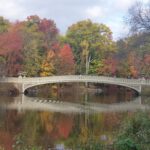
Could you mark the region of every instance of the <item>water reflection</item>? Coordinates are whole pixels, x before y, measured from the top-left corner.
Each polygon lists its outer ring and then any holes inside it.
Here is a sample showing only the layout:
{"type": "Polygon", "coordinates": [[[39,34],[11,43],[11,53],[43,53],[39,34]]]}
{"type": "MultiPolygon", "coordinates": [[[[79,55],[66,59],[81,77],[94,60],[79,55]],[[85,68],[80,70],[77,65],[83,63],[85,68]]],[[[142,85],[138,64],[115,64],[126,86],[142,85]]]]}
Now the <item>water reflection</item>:
{"type": "Polygon", "coordinates": [[[13,101],[9,103],[5,104],[5,103],[0,105],[2,106],[0,107],[10,109],[15,109],[19,111],[23,110],[27,110],[46,111],[52,112],[71,113],[90,113],[109,112],[114,112],[129,111],[142,110],[146,110],[150,109],[150,106],[146,104],[142,104],[141,98],[140,96],[135,98],[131,101],[118,103],[110,104],[103,104],[96,102],[89,102],[79,103],[60,101],[52,100],[48,99],[44,99],[36,97],[28,97],[24,95],[19,95],[18,97],[14,97],[13,101]]]}
{"type": "MultiPolygon", "coordinates": [[[[5,150],[22,150],[24,149],[31,150],[31,146],[32,147],[37,150],[41,150],[40,147],[42,147],[42,150],[48,150],[48,148],[63,148],[75,150],[81,145],[79,144],[85,144],[91,140],[97,141],[101,143],[107,143],[111,144],[113,141],[116,133],[122,121],[131,116],[138,110],[150,110],[150,104],[148,98],[135,97],[133,100],[115,100],[115,95],[114,98],[111,94],[111,97],[104,95],[105,99],[112,99],[113,99],[110,104],[107,100],[104,104],[104,99],[100,101],[100,96],[95,99],[90,95],[91,98],[86,101],[76,100],[65,100],[65,96],[63,94],[63,100],[56,100],[47,98],[33,97],[28,97],[24,95],[20,95],[17,97],[0,97],[0,147],[4,147],[5,150]]],[[[67,99],[71,96],[68,95],[67,99]]]]}

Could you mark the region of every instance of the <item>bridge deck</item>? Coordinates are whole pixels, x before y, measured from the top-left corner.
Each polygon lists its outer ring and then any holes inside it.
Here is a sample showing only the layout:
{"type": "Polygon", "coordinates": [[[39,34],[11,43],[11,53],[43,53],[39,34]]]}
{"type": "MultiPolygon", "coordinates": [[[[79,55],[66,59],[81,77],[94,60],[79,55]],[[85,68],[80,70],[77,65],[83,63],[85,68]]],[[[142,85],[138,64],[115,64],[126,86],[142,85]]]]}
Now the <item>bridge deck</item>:
{"type": "Polygon", "coordinates": [[[132,79],[120,78],[112,77],[98,76],[80,75],[66,75],[64,76],[59,76],[41,77],[33,77],[31,78],[27,77],[21,78],[23,77],[14,78],[12,77],[0,78],[0,82],[3,83],[14,83],[21,84],[23,85],[22,92],[23,92],[27,89],[31,87],[43,84],[53,83],[57,83],[74,82],[87,82],[100,83],[111,84],[123,86],[131,88],[135,90],[140,93],[141,91],[141,86],[150,86],[150,80],[140,79],[132,79]]]}
{"type": "Polygon", "coordinates": [[[17,77],[10,77],[0,78],[0,82],[18,83],[39,83],[52,81],[53,82],[61,82],[66,81],[70,82],[79,81],[89,82],[92,81],[90,82],[97,81],[102,81],[119,83],[137,84],[140,85],[138,84],[142,85],[140,84],[146,85],[150,85],[150,80],[146,80],[141,78],[137,79],[118,78],[114,77],[98,76],[81,75],[68,75],[64,76],[57,76],[41,77],[23,77],[25,78],[20,77],[16,78],[17,77]]]}

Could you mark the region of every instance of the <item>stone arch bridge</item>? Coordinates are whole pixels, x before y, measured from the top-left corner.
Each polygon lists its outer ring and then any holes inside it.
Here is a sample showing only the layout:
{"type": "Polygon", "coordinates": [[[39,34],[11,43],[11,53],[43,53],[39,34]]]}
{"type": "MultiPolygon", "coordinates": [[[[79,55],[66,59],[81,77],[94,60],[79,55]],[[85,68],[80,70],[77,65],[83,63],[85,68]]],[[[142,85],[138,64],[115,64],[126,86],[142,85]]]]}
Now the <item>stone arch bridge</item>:
{"type": "Polygon", "coordinates": [[[126,87],[130,88],[136,91],[140,94],[141,92],[142,86],[150,86],[150,80],[140,79],[131,79],[121,78],[111,77],[99,76],[81,75],[66,75],[62,76],[58,76],[40,77],[17,77],[8,77],[0,78],[0,83],[13,83],[17,89],[18,89],[20,93],[24,93],[25,91],[26,90],[31,87],[45,84],[58,83],[67,83],[72,82],[97,83],[101,83],[115,85],[126,87]]]}

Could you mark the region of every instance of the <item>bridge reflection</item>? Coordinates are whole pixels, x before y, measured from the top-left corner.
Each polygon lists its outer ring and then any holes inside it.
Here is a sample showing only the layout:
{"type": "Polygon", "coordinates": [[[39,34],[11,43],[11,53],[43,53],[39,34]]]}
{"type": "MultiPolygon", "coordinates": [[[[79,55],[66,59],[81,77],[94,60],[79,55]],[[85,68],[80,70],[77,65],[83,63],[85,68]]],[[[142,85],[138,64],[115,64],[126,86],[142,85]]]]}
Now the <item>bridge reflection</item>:
{"type": "Polygon", "coordinates": [[[42,99],[34,97],[28,97],[23,94],[16,97],[15,97],[14,101],[8,104],[4,104],[0,106],[7,109],[14,109],[20,111],[30,110],[43,111],[57,112],[66,113],[90,113],[109,112],[120,112],[127,111],[144,110],[148,110],[150,109],[150,105],[142,104],[141,101],[141,97],[138,97],[136,98],[132,101],[120,103],[109,104],[105,104],[97,103],[87,102],[80,104],[81,103],[76,103],[60,101],[46,99],[42,99]]]}

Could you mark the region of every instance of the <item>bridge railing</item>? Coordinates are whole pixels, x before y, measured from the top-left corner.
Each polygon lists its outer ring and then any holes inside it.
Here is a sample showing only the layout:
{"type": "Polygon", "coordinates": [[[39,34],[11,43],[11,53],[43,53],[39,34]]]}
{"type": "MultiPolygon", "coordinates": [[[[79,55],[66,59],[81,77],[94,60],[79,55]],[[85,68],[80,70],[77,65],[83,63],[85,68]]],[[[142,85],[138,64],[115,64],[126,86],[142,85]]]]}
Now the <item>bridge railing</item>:
{"type": "Polygon", "coordinates": [[[138,84],[150,85],[150,80],[138,79],[131,79],[119,78],[113,77],[97,76],[93,76],[77,75],[70,75],[66,76],[56,76],[46,77],[40,78],[40,77],[32,79],[34,78],[29,79],[30,81],[31,79],[33,83],[35,79],[35,82],[42,82],[51,81],[49,80],[54,81],[59,81],[57,82],[61,81],[59,82],[64,81],[75,81],[77,80],[86,82],[87,80],[87,82],[92,81],[90,82],[95,81],[103,81],[107,83],[115,83],[130,84],[136,84],[140,85],[138,84]]]}
{"type": "Polygon", "coordinates": [[[101,81],[107,83],[112,83],[129,84],[146,85],[150,85],[150,80],[146,80],[141,78],[139,79],[132,79],[120,78],[114,77],[98,76],[82,75],[65,75],[63,76],[58,76],[42,77],[20,77],[16,78],[14,77],[10,77],[0,78],[0,82],[4,82],[21,83],[43,83],[41,82],[45,83],[51,81],[51,82],[53,81],[58,82],[69,81],[67,82],[76,81],[93,82],[93,81],[96,82],[101,81]]]}

